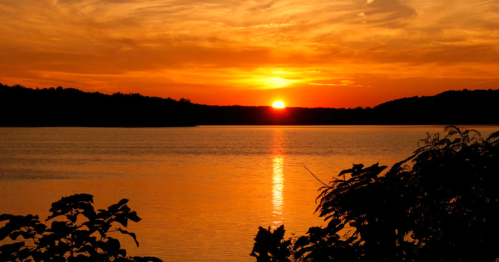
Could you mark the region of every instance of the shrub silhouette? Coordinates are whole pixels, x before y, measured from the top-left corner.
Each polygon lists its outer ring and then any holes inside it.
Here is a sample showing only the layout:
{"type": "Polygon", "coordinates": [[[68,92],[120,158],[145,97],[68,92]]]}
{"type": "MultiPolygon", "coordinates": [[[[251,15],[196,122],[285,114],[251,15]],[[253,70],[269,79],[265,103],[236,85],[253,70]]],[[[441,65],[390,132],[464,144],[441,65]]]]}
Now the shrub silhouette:
{"type": "Polygon", "coordinates": [[[45,221],[53,220],[50,225],[41,223],[38,216],[29,215],[25,216],[18,216],[7,214],[0,215],[0,221],[8,221],[0,230],[0,240],[10,237],[14,241],[21,237],[26,241],[17,242],[0,246],[0,261],[45,261],[64,262],[109,261],[124,262],[128,261],[155,262],[162,260],[154,257],[127,257],[126,250],[121,248],[119,240],[111,237],[107,233],[118,232],[131,236],[134,240],[137,246],[139,246],[136,235],[123,229],[127,227],[129,221],[137,222],[141,220],[137,215],[135,211],[131,211],[127,205],[128,199],[123,199],[116,204],[110,206],[105,210],[101,209],[95,212],[93,205],[93,196],[88,194],[76,194],[61,199],[53,203],[50,210],[51,214],[45,221]]]}
{"type": "MultiPolygon", "coordinates": [[[[324,227],[311,227],[305,236],[299,237],[290,248],[293,258],[300,261],[419,261],[493,262],[499,259],[499,178],[499,132],[495,132],[484,140],[478,131],[449,126],[444,130],[448,133],[442,140],[438,134],[427,134],[426,139],[421,140],[419,148],[409,157],[397,163],[388,172],[382,173],[387,167],[376,164],[369,167],[359,164],[343,171],[327,185],[321,188],[316,212],[329,223],[324,227]]],[[[255,247],[263,241],[256,238],[255,247]]]]}
{"type": "Polygon", "coordinates": [[[283,239],[285,233],[284,226],[280,226],[271,233],[270,227],[267,229],[259,227],[259,231],[255,239],[256,243],[250,256],[253,256],[257,258],[257,262],[264,262],[268,261],[277,262],[277,261],[284,262],[291,262],[288,258],[291,254],[289,248],[291,241],[289,240],[284,241],[283,239]]]}

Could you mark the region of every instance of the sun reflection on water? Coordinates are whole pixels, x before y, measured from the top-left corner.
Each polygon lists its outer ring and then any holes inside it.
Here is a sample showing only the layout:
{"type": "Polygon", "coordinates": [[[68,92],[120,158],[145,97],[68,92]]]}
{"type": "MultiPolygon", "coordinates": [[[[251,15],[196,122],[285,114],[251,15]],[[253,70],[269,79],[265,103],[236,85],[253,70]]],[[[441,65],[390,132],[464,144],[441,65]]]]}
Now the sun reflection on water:
{"type": "Polygon", "coordinates": [[[273,213],[276,215],[282,215],[283,195],[284,182],[283,169],[283,164],[284,160],[282,156],[274,156],[273,163],[273,181],[272,179],[273,185],[272,189],[273,195],[273,213]]]}
{"type": "Polygon", "coordinates": [[[272,202],[273,206],[274,228],[282,224],[284,197],[283,193],[284,187],[284,154],[285,134],[282,129],[274,129],[272,149],[273,155],[273,165],[272,188],[272,202]]]}

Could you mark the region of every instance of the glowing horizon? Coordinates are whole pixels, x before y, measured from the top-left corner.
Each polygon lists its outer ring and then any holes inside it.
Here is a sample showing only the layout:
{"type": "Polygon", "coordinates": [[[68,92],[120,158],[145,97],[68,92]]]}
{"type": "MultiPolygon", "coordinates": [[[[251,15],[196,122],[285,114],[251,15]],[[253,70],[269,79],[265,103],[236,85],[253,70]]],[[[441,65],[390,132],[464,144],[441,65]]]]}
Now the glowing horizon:
{"type": "Polygon", "coordinates": [[[285,108],[285,104],[281,101],[277,101],[273,103],[272,106],[274,108],[281,109],[285,108]]]}
{"type": "Polygon", "coordinates": [[[267,105],[278,99],[284,99],[290,107],[369,107],[397,98],[437,94],[447,90],[473,89],[498,89],[497,69],[499,65],[499,2],[480,0],[471,2],[453,1],[443,3],[427,0],[379,0],[297,1],[247,2],[214,0],[209,2],[165,0],[92,1],[88,0],[7,0],[0,3],[0,16],[3,22],[0,27],[0,83],[11,85],[19,84],[30,88],[61,87],[108,94],[119,92],[180,99],[185,97],[195,103],[213,105],[267,105]]]}

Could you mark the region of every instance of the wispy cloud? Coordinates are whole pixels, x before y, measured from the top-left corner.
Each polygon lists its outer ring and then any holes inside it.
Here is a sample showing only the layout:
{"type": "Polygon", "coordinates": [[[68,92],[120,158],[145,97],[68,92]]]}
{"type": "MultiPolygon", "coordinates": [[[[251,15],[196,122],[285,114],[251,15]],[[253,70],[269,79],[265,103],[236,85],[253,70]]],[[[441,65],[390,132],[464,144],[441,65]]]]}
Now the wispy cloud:
{"type": "MultiPolygon", "coordinates": [[[[218,0],[203,1],[191,0],[53,0],[49,1],[29,0],[2,0],[0,6],[0,78],[3,82],[27,84],[31,86],[77,84],[82,88],[88,85],[133,87],[139,80],[175,93],[178,86],[186,86],[201,93],[208,89],[221,90],[225,92],[261,89],[263,80],[268,79],[269,86],[286,86],[284,89],[337,86],[371,86],[382,88],[397,79],[450,79],[463,78],[486,82],[495,78],[499,64],[499,2],[495,0],[462,1],[400,0],[319,0],[315,1],[295,0],[254,1],[218,0]],[[286,76],[271,74],[278,70],[292,72],[286,76]],[[291,80],[282,82],[279,78],[291,80]]],[[[393,87],[392,91],[405,95],[400,87],[393,87]]],[[[440,82],[433,88],[444,88],[440,82]]]]}
{"type": "Polygon", "coordinates": [[[237,29],[257,29],[262,28],[266,29],[271,28],[281,28],[288,27],[294,25],[294,23],[285,23],[279,24],[272,23],[268,24],[260,25],[256,25],[240,27],[237,29]]]}
{"type": "Polygon", "coordinates": [[[365,87],[362,85],[354,84],[356,83],[355,81],[347,80],[340,80],[339,83],[309,83],[309,85],[322,86],[343,86],[360,87],[365,87]]]}

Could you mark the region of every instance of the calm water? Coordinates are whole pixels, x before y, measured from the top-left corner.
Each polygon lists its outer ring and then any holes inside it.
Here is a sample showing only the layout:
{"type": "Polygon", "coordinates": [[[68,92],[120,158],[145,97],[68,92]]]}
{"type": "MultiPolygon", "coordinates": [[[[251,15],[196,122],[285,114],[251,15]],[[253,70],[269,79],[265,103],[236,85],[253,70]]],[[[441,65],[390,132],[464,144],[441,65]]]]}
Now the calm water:
{"type": "MultiPolygon", "coordinates": [[[[309,174],[304,165],[325,182],[354,163],[390,165],[410,155],[417,147],[417,141],[430,133],[443,132],[443,126],[418,126],[414,127],[384,126],[271,127],[230,127],[161,128],[124,129],[120,128],[0,128],[0,214],[5,213],[24,215],[31,213],[46,218],[51,203],[71,194],[82,193],[93,193],[96,208],[104,208],[124,198],[130,199],[129,205],[143,220],[128,227],[138,235],[141,248],[135,248],[132,239],[126,236],[119,237],[131,255],[148,255],[160,257],[165,261],[255,261],[249,255],[259,226],[274,227],[284,224],[289,237],[293,233],[304,234],[309,227],[322,225],[323,221],[314,214],[317,189],[322,185],[309,174]]],[[[499,127],[478,127],[485,137],[499,127]]]]}

